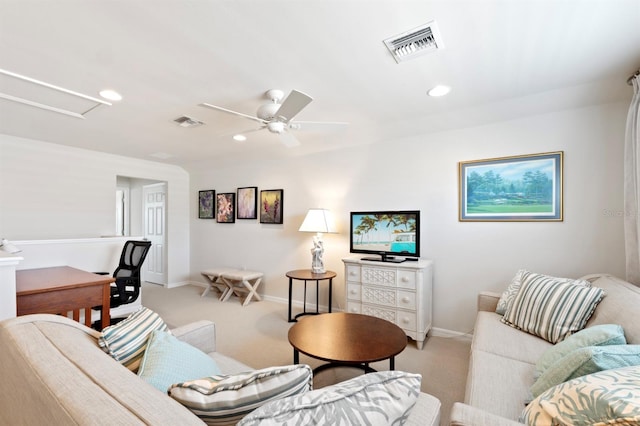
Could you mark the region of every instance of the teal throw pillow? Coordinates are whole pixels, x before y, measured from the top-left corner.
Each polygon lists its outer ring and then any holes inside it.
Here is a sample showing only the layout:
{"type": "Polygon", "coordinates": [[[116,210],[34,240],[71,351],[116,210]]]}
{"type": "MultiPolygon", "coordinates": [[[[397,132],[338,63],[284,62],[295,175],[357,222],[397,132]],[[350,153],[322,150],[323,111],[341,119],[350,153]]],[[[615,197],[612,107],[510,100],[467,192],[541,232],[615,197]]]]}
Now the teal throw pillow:
{"type": "Polygon", "coordinates": [[[627,343],[625,338],[623,329],[620,325],[614,324],[603,324],[586,328],[571,335],[564,340],[549,348],[539,359],[536,364],[534,374],[534,379],[538,378],[552,365],[571,352],[582,347],[595,346],[618,345],[623,345],[627,343]]]}
{"type": "Polygon", "coordinates": [[[554,386],[572,379],[597,372],[630,366],[640,366],[640,345],[612,345],[608,346],[594,346],[577,349],[562,358],[547,369],[535,382],[530,389],[535,398],[550,388],[554,386]]]}
{"type": "Polygon", "coordinates": [[[521,422],[532,426],[549,425],[640,425],[640,367],[636,366],[604,371],[580,377],[558,385],[546,391],[529,404],[525,409],[520,419],[521,422]]]}
{"type": "Polygon", "coordinates": [[[162,331],[153,331],[148,341],[146,350],[137,374],[146,381],[161,391],[166,393],[169,387],[173,384],[199,378],[203,376],[221,374],[215,361],[205,353],[170,334],[162,331]]]}

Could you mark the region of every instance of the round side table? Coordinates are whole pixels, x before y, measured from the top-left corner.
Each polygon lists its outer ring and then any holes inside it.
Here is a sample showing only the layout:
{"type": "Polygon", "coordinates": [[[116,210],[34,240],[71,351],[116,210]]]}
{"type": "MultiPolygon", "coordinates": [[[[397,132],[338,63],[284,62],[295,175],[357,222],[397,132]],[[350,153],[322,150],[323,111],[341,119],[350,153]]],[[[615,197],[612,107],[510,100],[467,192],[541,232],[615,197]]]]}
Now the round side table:
{"type": "Polygon", "coordinates": [[[314,273],[309,269],[303,269],[301,270],[295,270],[287,272],[286,275],[289,279],[289,290],[288,313],[288,322],[296,322],[298,317],[305,315],[315,315],[319,314],[319,282],[327,279],[329,286],[329,293],[328,312],[331,313],[332,289],[332,280],[336,277],[336,273],[332,271],[327,271],[323,273],[314,273]],[[292,294],[293,280],[297,280],[304,281],[304,295],[303,312],[298,314],[294,317],[292,317],[292,294]],[[316,285],[316,308],[315,312],[306,312],[306,304],[307,282],[309,281],[315,281],[316,285]]]}

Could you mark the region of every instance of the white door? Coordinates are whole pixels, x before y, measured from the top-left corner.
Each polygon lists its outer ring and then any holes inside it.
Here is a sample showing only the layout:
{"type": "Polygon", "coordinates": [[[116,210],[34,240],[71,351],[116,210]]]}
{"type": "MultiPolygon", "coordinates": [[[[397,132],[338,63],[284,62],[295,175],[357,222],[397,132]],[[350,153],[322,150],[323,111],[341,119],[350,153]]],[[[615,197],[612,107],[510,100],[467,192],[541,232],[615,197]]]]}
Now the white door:
{"type": "Polygon", "coordinates": [[[144,273],[143,277],[144,281],[166,285],[167,283],[166,257],[166,183],[160,183],[158,184],[148,185],[143,187],[143,193],[145,217],[145,232],[144,237],[152,243],[143,268],[144,273]]]}

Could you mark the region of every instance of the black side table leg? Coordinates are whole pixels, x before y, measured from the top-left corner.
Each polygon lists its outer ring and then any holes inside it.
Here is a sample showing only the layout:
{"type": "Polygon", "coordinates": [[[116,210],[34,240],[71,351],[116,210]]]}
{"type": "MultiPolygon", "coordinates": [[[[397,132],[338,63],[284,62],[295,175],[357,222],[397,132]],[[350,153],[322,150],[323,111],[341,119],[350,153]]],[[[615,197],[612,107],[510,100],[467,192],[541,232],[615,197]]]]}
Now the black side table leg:
{"type": "Polygon", "coordinates": [[[294,348],[293,353],[293,364],[299,364],[299,352],[298,350],[294,348]]]}
{"type": "Polygon", "coordinates": [[[295,319],[292,319],[292,278],[289,278],[289,292],[288,311],[288,322],[295,322],[295,319]]]}
{"type": "Polygon", "coordinates": [[[328,312],[331,313],[332,311],[332,278],[330,278],[329,281],[329,295],[328,308],[328,312]]]}

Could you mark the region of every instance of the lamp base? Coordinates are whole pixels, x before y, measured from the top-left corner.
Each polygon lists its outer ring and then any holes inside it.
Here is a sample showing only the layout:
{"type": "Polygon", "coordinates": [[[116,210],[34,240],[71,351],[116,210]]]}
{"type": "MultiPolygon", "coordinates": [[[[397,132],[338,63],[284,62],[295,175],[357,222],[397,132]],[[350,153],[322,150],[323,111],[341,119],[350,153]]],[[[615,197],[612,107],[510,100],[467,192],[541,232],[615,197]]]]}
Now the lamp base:
{"type": "Polygon", "coordinates": [[[323,244],[320,233],[313,238],[314,246],[311,250],[312,258],[312,265],[311,267],[312,273],[318,274],[319,273],[325,273],[326,271],[324,267],[323,257],[324,249],[323,244]]]}

